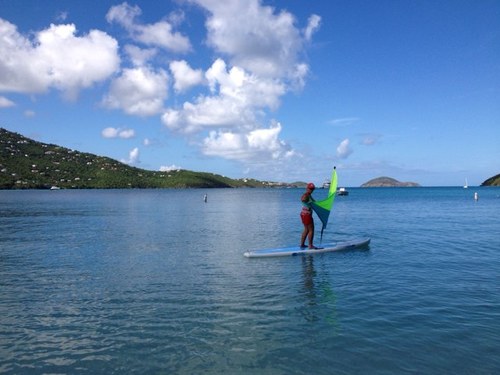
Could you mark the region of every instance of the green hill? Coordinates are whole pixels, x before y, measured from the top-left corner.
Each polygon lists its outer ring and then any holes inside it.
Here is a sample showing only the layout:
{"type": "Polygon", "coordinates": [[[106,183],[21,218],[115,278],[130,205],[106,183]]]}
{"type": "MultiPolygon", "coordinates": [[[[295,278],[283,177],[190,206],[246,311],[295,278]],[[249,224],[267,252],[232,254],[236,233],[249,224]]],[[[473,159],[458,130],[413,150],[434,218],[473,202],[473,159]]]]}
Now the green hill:
{"type": "Polygon", "coordinates": [[[500,174],[497,174],[497,175],[490,178],[484,181],[481,185],[482,186],[500,186],[500,174]]]}
{"type": "Polygon", "coordinates": [[[242,187],[280,187],[286,184],[259,181],[252,179],[233,179],[210,173],[181,170],[167,172],[151,171],[133,167],[110,158],[73,150],[55,145],[42,143],[25,137],[19,134],[0,128],[0,189],[47,189],[53,186],[61,188],[219,188],[242,187]]]}
{"type": "Polygon", "coordinates": [[[380,177],[371,180],[361,185],[361,187],[417,187],[421,186],[417,183],[413,182],[401,182],[393,178],[387,177],[380,177]]]}

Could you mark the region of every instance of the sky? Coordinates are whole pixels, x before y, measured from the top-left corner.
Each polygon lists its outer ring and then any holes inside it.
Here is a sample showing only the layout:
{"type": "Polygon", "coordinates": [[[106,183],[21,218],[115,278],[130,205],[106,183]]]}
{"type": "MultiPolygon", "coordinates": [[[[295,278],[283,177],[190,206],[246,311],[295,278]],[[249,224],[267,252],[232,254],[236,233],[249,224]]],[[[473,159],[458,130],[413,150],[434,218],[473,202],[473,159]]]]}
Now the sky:
{"type": "Polygon", "coordinates": [[[309,181],[320,184],[328,180],[333,166],[337,167],[340,186],[358,186],[376,177],[386,176],[427,186],[446,186],[477,185],[500,172],[500,0],[177,0],[137,1],[35,0],[0,0],[0,126],[37,140],[108,157],[148,170],[184,169],[215,173],[234,178],[251,178],[284,182],[309,181]]]}

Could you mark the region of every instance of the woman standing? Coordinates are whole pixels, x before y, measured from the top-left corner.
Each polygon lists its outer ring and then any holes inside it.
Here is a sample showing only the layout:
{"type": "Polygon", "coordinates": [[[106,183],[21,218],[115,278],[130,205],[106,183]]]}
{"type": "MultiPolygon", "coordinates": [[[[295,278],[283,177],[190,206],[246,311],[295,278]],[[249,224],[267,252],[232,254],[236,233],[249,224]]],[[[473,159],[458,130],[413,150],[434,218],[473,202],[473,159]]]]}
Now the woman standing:
{"type": "Polygon", "coordinates": [[[314,223],[312,213],[312,207],[311,205],[314,200],[312,193],[316,186],[312,183],[308,183],[306,187],[306,192],[301,196],[302,207],[301,214],[300,214],[304,229],[301,236],[300,248],[306,248],[305,241],[307,237],[308,240],[308,249],[318,249],[313,245],[314,233],[314,223]]]}

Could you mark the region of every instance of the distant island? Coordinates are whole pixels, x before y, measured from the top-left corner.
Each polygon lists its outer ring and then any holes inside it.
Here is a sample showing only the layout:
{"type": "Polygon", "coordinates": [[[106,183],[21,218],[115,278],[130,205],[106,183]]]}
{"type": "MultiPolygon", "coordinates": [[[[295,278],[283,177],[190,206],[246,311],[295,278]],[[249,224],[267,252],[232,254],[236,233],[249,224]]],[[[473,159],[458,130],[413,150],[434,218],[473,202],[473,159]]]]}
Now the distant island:
{"type": "Polygon", "coordinates": [[[500,174],[497,174],[497,175],[490,178],[484,181],[480,186],[500,186],[500,174]]]}
{"type": "Polygon", "coordinates": [[[371,180],[361,185],[361,187],[419,187],[421,186],[417,183],[413,182],[401,182],[393,178],[387,177],[380,177],[371,180]]]}
{"type": "Polygon", "coordinates": [[[260,181],[250,178],[234,179],[211,173],[190,171],[181,169],[166,171],[151,171],[130,166],[113,159],[70,149],[56,145],[43,143],[33,140],[0,127],[0,189],[100,189],[123,188],[227,188],[250,187],[283,188],[305,186],[305,183],[286,183],[267,181],[260,181]]]}

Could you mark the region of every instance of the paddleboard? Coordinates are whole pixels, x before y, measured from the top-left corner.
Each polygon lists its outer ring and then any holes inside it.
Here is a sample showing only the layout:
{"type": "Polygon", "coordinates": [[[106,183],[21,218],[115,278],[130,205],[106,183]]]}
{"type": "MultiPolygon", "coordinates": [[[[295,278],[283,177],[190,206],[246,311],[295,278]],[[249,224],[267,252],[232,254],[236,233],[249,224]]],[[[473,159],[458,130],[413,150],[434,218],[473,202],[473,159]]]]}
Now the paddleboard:
{"type": "Polygon", "coordinates": [[[275,248],[248,251],[244,253],[244,256],[248,258],[267,257],[289,256],[306,255],[313,255],[323,253],[347,250],[365,247],[369,245],[371,238],[358,238],[352,240],[341,242],[320,245],[322,246],[317,249],[301,248],[298,246],[275,248]]]}

